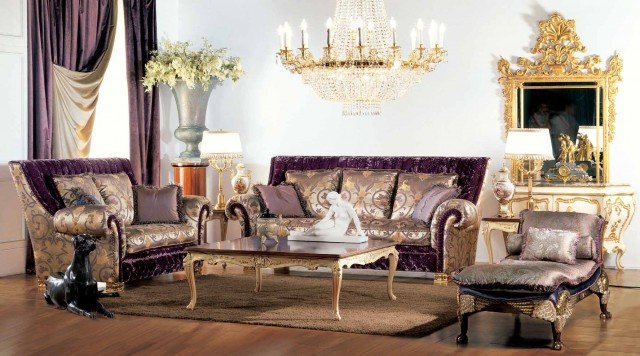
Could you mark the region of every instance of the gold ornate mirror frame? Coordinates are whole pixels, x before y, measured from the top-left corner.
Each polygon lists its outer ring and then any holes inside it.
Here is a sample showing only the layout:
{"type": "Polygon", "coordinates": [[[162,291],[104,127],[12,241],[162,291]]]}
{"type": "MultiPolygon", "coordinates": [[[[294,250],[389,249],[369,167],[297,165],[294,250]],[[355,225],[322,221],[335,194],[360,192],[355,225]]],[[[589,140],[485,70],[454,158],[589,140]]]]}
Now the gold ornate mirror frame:
{"type": "MultiPolygon", "coordinates": [[[[582,87],[596,88],[596,126],[602,126],[603,134],[602,175],[597,168],[596,183],[609,183],[609,146],[614,137],[615,111],[615,96],[617,92],[617,82],[621,79],[622,59],[616,54],[610,57],[604,70],[598,67],[602,59],[597,55],[589,55],[580,60],[576,55],[577,52],[585,53],[586,49],[575,30],[575,21],[566,19],[558,13],[554,13],[548,19],[539,22],[539,35],[535,46],[531,50],[532,55],[538,55],[537,59],[532,60],[522,57],[517,58],[518,69],[512,70],[509,61],[503,58],[498,61],[499,82],[503,87],[502,91],[505,100],[504,113],[505,136],[509,129],[518,127],[519,111],[522,106],[524,89],[527,83],[559,83],[572,85],[577,88],[582,87]]],[[[522,111],[519,116],[524,118],[522,111]]],[[[518,172],[513,168],[511,172],[518,172]]]]}

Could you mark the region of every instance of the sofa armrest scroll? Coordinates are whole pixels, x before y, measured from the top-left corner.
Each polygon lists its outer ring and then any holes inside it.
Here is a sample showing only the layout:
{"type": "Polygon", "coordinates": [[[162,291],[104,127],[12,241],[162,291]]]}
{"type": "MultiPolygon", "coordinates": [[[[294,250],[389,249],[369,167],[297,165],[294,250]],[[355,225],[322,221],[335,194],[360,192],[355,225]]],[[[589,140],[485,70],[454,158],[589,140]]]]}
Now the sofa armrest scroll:
{"type": "Polygon", "coordinates": [[[53,224],[56,232],[69,235],[88,234],[98,237],[109,235],[110,221],[118,219],[114,213],[105,205],[80,205],[61,209],[57,211],[53,217],[53,224]]]}
{"type": "Polygon", "coordinates": [[[441,204],[436,210],[431,222],[431,245],[436,249],[438,254],[437,265],[437,272],[449,274],[459,268],[474,264],[477,244],[477,238],[479,226],[479,215],[477,207],[472,202],[461,199],[451,199],[441,204]]]}
{"type": "Polygon", "coordinates": [[[254,194],[248,193],[233,196],[226,204],[225,213],[230,220],[239,220],[241,225],[242,232],[242,236],[251,236],[255,234],[257,218],[261,215],[262,209],[259,197],[254,194]]]}
{"type": "Polygon", "coordinates": [[[198,243],[201,243],[204,232],[204,226],[207,221],[211,220],[212,216],[213,207],[212,207],[209,199],[203,196],[191,195],[185,195],[182,199],[183,211],[188,224],[198,229],[198,243]]]}

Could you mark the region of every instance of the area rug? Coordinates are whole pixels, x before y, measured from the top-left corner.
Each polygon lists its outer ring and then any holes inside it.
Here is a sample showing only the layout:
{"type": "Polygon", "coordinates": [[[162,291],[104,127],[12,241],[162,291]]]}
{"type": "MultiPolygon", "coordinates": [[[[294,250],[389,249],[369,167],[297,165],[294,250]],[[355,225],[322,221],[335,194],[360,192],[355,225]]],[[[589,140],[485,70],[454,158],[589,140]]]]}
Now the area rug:
{"type": "Polygon", "coordinates": [[[367,334],[420,337],[456,322],[456,290],[454,286],[434,286],[424,281],[410,283],[394,282],[394,290],[397,300],[392,301],[387,297],[386,280],[361,280],[343,279],[340,300],[341,321],[332,320],[331,300],[332,278],[307,277],[284,275],[265,275],[263,279],[262,292],[253,293],[255,281],[253,274],[223,274],[198,276],[196,281],[198,297],[196,308],[192,311],[185,308],[189,301],[189,290],[186,281],[151,281],[146,285],[128,287],[119,298],[106,298],[101,300],[107,308],[117,314],[265,325],[367,334]]]}

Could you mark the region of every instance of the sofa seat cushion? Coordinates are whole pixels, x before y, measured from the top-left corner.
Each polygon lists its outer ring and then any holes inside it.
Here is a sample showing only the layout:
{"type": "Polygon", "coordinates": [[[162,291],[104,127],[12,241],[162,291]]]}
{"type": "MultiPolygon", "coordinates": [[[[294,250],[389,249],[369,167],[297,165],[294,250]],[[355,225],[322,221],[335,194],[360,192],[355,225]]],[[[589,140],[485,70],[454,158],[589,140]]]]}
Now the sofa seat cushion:
{"type": "MultiPolygon", "coordinates": [[[[392,240],[403,244],[426,245],[430,245],[430,228],[425,222],[408,219],[382,219],[366,218],[361,220],[362,229],[366,235],[373,239],[379,239],[392,240]]],[[[282,223],[288,231],[303,232],[320,220],[320,218],[283,218],[282,223]]],[[[352,235],[356,234],[355,228],[352,224],[346,234],[352,235]]]]}
{"type": "Polygon", "coordinates": [[[598,265],[594,260],[578,259],[574,265],[548,261],[529,261],[519,260],[517,256],[511,256],[496,264],[471,265],[453,274],[453,280],[458,284],[465,287],[484,290],[528,292],[552,292],[562,285],[569,286],[575,286],[589,279],[598,269],[598,265]]]}
{"type": "Polygon", "coordinates": [[[197,242],[198,238],[197,229],[189,224],[146,224],[142,225],[133,225],[126,228],[126,236],[127,242],[126,253],[134,253],[158,247],[169,246],[197,242]]]}

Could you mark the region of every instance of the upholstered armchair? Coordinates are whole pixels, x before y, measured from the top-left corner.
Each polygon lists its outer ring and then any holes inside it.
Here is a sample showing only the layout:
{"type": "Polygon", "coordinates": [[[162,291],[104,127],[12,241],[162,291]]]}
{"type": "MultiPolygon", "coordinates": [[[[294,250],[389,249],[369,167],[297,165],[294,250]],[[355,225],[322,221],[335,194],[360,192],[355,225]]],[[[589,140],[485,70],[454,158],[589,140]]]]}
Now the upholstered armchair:
{"type": "Polygon", "coordinates": [[[91,255],[92,270],[95,280],[106,282],[109,289],[120,289],[123,283],[181,270],[186,247],[199,243],[204,232],[204,226],[212,209],[207,198],[198,196],[183,196],[182,207],[186,222],[181,224],[167,224],[125,225],[117,212],[107,205],[86,205],[65,207],[52,181],[53,176],[82,174],[86,173],[103,174],[125,172],[135,186],[131,165],[127,159],[106,159],[35,160],[10,162],[10,167],[15,186],[22,204],[29,235],[33,247],[38,284],[42,286],[47,277],[53,273],[64,271],[71,261],[74,252],[72,237],[77,234],[90,234],[96,238],[96,249],[91,255]]]}
{"type": "MultiPolygon", "coordinates": [[[[480,194],[489,160],[482,157],[360,157],[338,156],[277,156],[272,159],[268,185],[276,185],[285,182],[286,171],[291,170],[311,175],[320,170],[368,170],[391,171],[420,174],[455,174],[461,192],[458,198],[445,201],[437,207],[429,223],[416,221],[408,217],[402,218],[361,218],[363,229],[371,238],[388,239],[398,242],[397,248],[400,254],[397,270],[433,272],[436,280],[445,282],[451,273],[461,267],[472,265],[475,261],[476,248],[479,225],[479,212],[476,204],[480,194]]],[[[226,213],[230,220],[239,220],[243,236],[253,236],[256,232],[256,220],[265,209],[258,195],[251,193],[232,196],[226,206],[226,213]]],[[[291,231],[305,230],[318,220],[320,216],[308,216],[304,218],[283,218],[283,224],[291,231]]],[[[354,266],[354,268],[388,269],[387,261],[380,261],[366,266],[354,266]]],[[[341,190],[341,178],[336,184],[324,185],[319,189],[341,190]]],[[[395,196],[399,184],[396,180],[391,196],[395,196]]]]}

